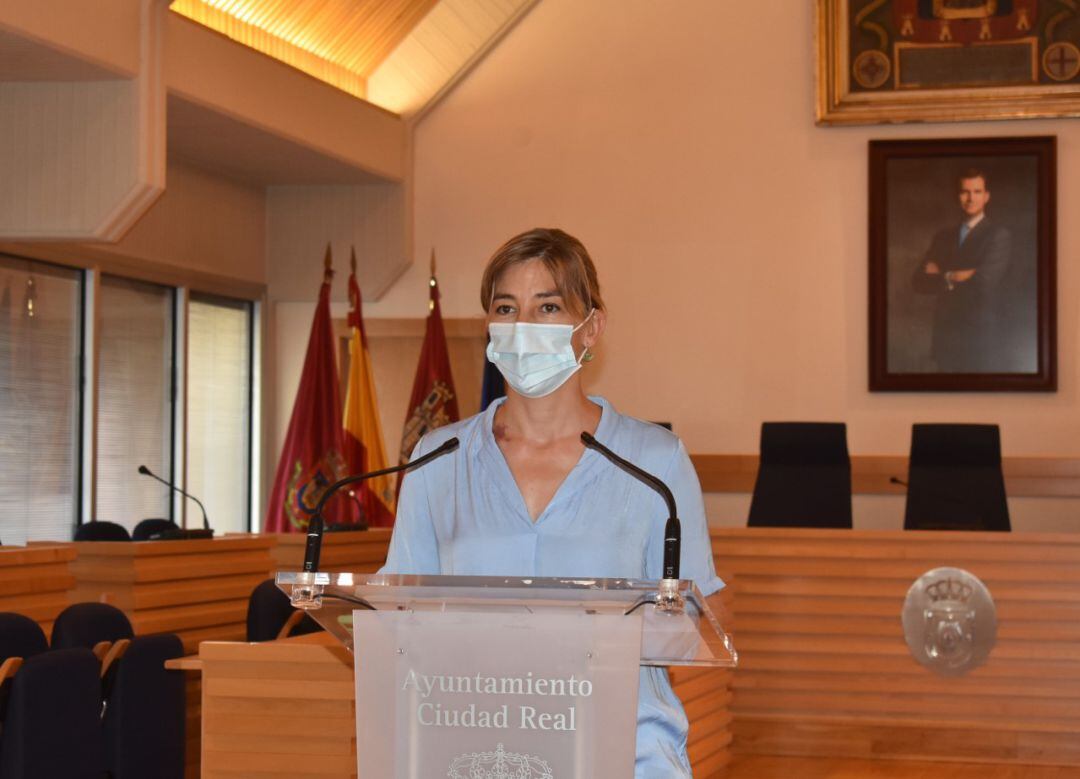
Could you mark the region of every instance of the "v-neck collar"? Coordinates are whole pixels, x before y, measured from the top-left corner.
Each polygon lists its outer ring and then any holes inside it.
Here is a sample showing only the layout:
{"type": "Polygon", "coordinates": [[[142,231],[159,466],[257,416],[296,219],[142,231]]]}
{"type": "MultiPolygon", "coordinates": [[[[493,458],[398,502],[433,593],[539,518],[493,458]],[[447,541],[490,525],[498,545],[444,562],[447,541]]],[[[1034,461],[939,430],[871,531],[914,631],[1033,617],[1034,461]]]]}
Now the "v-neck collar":
{"type": "MultiPolygon", "coordinates": [[[[591,449],[585,449],[581,457],[565,478],[535,521],[530,516],[522,494],[514,478],[507,462],[494,437],[493,424],[495,414],[499,406],[506,401],[504,397],[491,403],[484,413],[481,428],[481,461],[488,470],[497,489],[518,518],[534,528],[539,527],[563,498],[566,492],[584,484],[594,475],[603,457],[591,449]]],[[[589,400],[600,406],[601,416],[594,435],[601,443],[609,440],[617,425],[617,412],[607,400],[599,396],[588,396],[589,400]]]]}

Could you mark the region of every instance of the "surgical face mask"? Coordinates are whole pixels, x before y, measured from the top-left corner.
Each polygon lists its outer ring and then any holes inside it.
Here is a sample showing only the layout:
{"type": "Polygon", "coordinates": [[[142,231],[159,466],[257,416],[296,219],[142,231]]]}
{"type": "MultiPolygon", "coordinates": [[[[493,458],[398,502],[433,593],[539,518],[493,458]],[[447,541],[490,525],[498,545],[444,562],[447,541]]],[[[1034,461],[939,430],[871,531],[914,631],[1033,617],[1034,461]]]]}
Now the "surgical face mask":
{"type": "Polygon", "coordinates": [[[566,324],[507,323],[490,323],[487,357],[498,369],[506,381],[518,394],[531,398],[544,397],[562,386],[581,366],[581,359],[574,355],[571,336],[591,318],[593,310],[589,314],[577,327],[566,324]]]}

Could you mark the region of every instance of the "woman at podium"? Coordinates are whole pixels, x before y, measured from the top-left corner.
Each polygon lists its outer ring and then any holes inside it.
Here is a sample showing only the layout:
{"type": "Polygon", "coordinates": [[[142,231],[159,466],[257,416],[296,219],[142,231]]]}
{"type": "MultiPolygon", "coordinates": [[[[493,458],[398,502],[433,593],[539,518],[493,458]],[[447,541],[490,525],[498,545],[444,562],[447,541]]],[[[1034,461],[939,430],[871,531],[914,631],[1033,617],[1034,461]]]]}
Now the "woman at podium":
{"type": "MultiPolygon", "coordinates": [[[[666,506],[658,494],[582,444],[581,433],[587,431],[618,454],[665,481],[675,495],[683,526],[682,578],[693,579],[706,597],[724,586],[714,570],[699,482],[683,443],[665,428],[620,414],[606,399],[583,393],[581,372],[596,350],[608,320],[594,265],[582,243],[558,229],[535,229],[510,239],[490,258],[481,281],[480,295],[489,328],[487,355],[506,379],[507,395],[476,416],[428,433],[417,445],[412,459],[431,451],[454,436],[461,446],[431,467],[421,468],[404,478],[385,573],[661,579],[666,506]]],[[[640,674],[635,776],[644,779],[692,776],[686,752],[688,720],[663,668],[643,667],[640,674]]]]}

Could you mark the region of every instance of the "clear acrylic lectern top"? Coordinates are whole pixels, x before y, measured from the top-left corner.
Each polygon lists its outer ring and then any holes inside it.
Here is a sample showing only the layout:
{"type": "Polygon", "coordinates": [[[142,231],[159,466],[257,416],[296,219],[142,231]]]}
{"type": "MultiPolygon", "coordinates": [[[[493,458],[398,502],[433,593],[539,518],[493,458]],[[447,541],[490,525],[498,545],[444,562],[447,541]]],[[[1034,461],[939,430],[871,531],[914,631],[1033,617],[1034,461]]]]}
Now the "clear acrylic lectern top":
{"type": "Polygon", "coordinates": [[[693,581],[678,581],[678,592],[662,606],[657,605],[660,583],[648,580],[531,577],[527,578],[463,576],[277,572],[276,583],[297,608],[301,608],[352,651],[353,647],[352,612],[358,609],[412,611],[501,612],[530,613],[640,614],[643,621],[641,665],[735,667],[738,658],[730,638],[693,581]]]}

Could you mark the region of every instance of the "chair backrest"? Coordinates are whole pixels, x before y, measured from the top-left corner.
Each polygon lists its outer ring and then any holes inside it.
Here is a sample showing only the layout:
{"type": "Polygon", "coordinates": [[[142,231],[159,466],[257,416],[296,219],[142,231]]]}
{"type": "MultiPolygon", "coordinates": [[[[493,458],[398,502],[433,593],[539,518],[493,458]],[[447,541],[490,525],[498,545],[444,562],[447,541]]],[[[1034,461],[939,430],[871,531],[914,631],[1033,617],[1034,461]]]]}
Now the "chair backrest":
{"type": "Polygon", "coordinates": [[[186,703],[185,680],[183,672],[164,669],[164,661],[183,656],[183,644],[175,634],[160,634],[134,638],[118,665],[107,702],[104,724],[106,759],[112,779],[140,779],[153,776],[157,779],[183,779],[185,752],[185,713],[186,703]]]}
{"type": "Polygon", "coordinates": [[[1011,527],[1001,464],[1000,430],[997,425],[973,424],[913,424],[908,479],[908,490],[904,524],[905,529],[976,530],[1010,531],[1011,527]]]}
{"type": "Polygon", "coordinates": [[[130,535],[125,527],[116,523],[105,521],[94,521],[81,524],[76,528],[74,541],[131,541],[130,535]]]}
{"type": "Polygon", "coordinates": [[[44,631],[35,621],[24,615],[11,612],[2,612],[0,616],[0,661],[13,657],[29,658],[48,650],[48,644],[44,631]]]}
{"type": "Polygon", "coordinates": [[[760,462],[748,519],[748,526],[789,527],[825,527],[852,528],[851,489],[851,471],[846,439],[846,425],[841,423],[796,422],[764,422],[761,429],[760,462]]]}
{"type": "Polygon", "coordinates": [[[58,615],[53,627],[51,645],[53,649],[85,648],[91,649],[101,641],[114,642],[123,638],[132,639],[134,634],[130,621],[123,611],[109,604],[91,602],[74,604],[66,608],[58,615]]]}
{"type": "MultiPolygon", "coordinates": [[[[273,579],[267,579],[255,587],[250,596],[247,615],[247,642],[258,642],[277,639],[278,634],[295,610],[290,603],[288,598],[276,585],[273,579]]],[[[290,631],[290,635],[299,635],[316,632],[323,629],[306,614],[298,625],[290,631]]]]}
{"type": "Polygon", "coordinates": [[[0,731],[0,775],[7,779],[41,779],[45,777],[69,777],[73,779],[100,779],[104,773],[104,752],[100,717],[101,709],[99,670],[98,661],[88,649],[69,649],[42,653],[25,661],[13,680],[3,725],[0,731]]]}
{"type": "Polygon", "coordinates": [[[171,520],[162,518],[149,518],[140,521],[133,529],[131,535],[131,540],[136,541],[142,541],[149,540],[151,536],[168,531],[179,530],[179,526],[171,520]]]}

